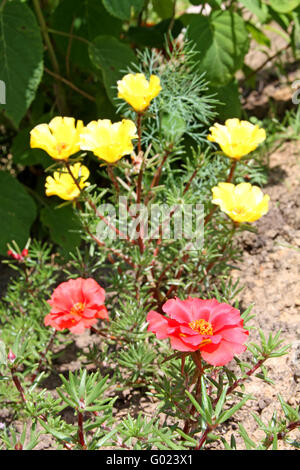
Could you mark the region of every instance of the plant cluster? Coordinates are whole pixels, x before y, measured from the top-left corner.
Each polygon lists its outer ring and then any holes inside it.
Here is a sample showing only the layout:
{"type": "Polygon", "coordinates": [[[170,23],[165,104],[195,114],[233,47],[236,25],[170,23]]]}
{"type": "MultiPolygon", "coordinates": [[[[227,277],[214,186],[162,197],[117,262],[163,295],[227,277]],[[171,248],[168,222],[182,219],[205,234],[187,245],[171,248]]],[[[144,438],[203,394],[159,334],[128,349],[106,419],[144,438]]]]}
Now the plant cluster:
{"type": "MultiPolygon", "coordinates": [[[[182,130],[186,147],[191,147],[191,133],[201,140],[201,132],[192,132],[199,121],[209,120],[209,114],[202,114],[201,105],[202,96],[195,97],[194,90],[200,85],[204,74],[209,94],[215,96],[215,110],[219,122],[231,117],[242,118],[241,94],[256,88],[257,72],[275,58],[281,71],[285,69],[281,59],[284,52],[288,50],[298,57],[300,8],[298,0],[224,0],[210,0],[189,14],[188,9],[202,2],[188,0],[2,0],[0,6],[0,124],[5,126],[5,132],[0,139],[0,207],[7,207],[5,214],[7,222],[0,234],[0,254],[5,256],[8,244],[13,238],[20,246],[24,246],[30,234],[57,245],[65,257],[80,246],[81,240],[77,233],[78,221],[70,205],[56,213],[54,202],[47,199],[44,193],[45,170],[52,162],[39,147],[29,151],[29,130],[41,123],[49,122],[56,116],[73,116],[86,122],[101,118],[117,121],[123,117],[117,96],[116,84],[130,64],[141,67],[140,54],[149,54],[154,49],[166,57],[182,47],[182,35],[186,33],[194,48],[194,54],[188,58],[195,72],[189,83],[183,73],[177,83],[169,77],[169,95],[176,89],[176,97],[167,100],[162,121],[162,130],[172,133],[173,123],[182,130]],[[249,69],[244,60],[249,49],[251,39],[267,57],[258,70],[249,69]],[[278,34],[285,40],[284,46],[274,54],[271,49],[270,32],[278,34]],[[72,236],[65,238],[61,220],[72,229],[72,236]],[[236,78],[236,72],[243,73],[242,88],[236,78]],[[179,90],[186,92],[188,87],[190,92],[183,100],[179,90]],[[182,119],[182,111],[189,122],[182,119]]],[[[97,184],[104,184],[100,177],[93,172],[97,184]]]]}
{"type": "MultiPolygon", "coordinates": [[[[222,436],[222,428],[253,396],[247,393],[247,380],[254,375],[267,383],[271,383],[265,363],[287,353],[289,345],[284,345],[279,331],[266,337],[263,331],[258,331],[259,342],[254,341],[255,322],[250,307],[241,313],[236,297],[241,287],[230,280],[229,271],[241,255],[236,235],[247,230],[255,231],[252,223],[268,212],[269,198],[256,184],[244,180],[245,171],[251,175],[251,162],[255,161],[255,150],[266,138],[265,130],[257,124],[235,118],[227,119],[224,125],[212,121],[214,117],[214,100],[203,77],[195,76],[194,48],[188,40],[179,48],[169,49],[167,55],[157,51],[140,53],[138,66],[126,70],[116,83],[123,120],[112,122],[109,118],[87,121],[59,115],[30,129],[30,145],[47,152],[53,163],[45,183],[46,197],[58,204],[57,212],[71,206],[78,220],[78,234],[83,242],[83,249],[74,253],[65,267],[57,259],[51,259],[50,248],[34,242],[21,251],[16,244],[10,247],[11,264],[18,271],[1,304],[0,392],[3,402],[24,425],[21,433],[15,432],[13,423],[1,430],[2,447],[8,449],[34,449],[44,434],[52,436],[54,448],[94,450],[109,447],[140,450],[158,449],[183,450],[208,448],[216,441],[226,449],[237,449],[236,436],[232,435],[229,442],[222,436]],[[89,335],[88,350],[80,350],[81,367],[74,372],[59,374],[60,384],[52,395],[43,385],[46,375],[55,372],[55,359],[75,337],[84,333],[89,335]],[[130,414],[120,422],[114,414],[119,392],[137,389],[153,400],[157,409],[151,419],[139,414],[135,418],[130,414]],[[62,416],[67,407],[73,411],[75,420],[70,424],[62,416]],[[99,172],[105,185],[101,186],[94,181],[93,172],[99,172]]],[[[277,449],[279,440],[297,447],[290,435],[299,425],[299,407],[293,408],[278,396],[283,413],[266,423],[253,413],[254,418],[266,436],[255,443],[241,423],[237,432],[247,449],[277,449]]],[[[66,238],[70,235],[62,216],[61,222],[66,238]]]]}

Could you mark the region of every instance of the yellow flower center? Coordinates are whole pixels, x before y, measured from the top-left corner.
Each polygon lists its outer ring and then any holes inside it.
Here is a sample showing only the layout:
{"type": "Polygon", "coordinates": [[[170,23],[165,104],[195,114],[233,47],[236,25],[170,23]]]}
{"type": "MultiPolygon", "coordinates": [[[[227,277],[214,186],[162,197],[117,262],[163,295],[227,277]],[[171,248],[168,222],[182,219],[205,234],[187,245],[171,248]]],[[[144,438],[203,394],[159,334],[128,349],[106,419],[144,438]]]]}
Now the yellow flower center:
{"type": "Polygon", "coordinates": [[[213,334],[213,329],[211,323],[203,319],[198,319],[200,320],[196,320],[189,323],[190,328],[202,335],[207,335],[212,336],[213,334]]]}
{"type": "Polygon", "coordinates": [[[70,314],[74,315],[78,315],[81,316],[84,311],[85,307],[86,306],[82,303],[78,302],[79,303],[74,304],[70,311],[70,314]]]}

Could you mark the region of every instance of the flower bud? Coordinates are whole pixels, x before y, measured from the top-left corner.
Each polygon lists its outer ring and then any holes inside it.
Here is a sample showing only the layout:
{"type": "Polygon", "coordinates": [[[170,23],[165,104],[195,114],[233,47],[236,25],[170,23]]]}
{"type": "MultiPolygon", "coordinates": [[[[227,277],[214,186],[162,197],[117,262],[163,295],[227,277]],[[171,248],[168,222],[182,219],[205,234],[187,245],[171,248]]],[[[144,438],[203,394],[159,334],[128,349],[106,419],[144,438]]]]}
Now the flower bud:
{"type": "Polygon", "coordinates": [[[13,353],[11,349],[10,348],[8,355],[7,354],[7,359],[10,363],[14,363],[15,359],[16,359],[16,355],[13,353]]]}

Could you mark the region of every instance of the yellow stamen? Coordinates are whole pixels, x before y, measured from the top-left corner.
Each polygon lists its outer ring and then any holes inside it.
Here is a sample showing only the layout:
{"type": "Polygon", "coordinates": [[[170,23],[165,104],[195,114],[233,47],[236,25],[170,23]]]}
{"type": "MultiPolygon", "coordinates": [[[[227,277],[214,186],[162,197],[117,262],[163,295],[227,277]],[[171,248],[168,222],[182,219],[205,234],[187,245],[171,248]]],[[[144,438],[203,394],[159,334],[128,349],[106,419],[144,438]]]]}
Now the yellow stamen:
{"type": "Polygon", "coordinates": [[[67,148],[67,144],[65,143],[58,143],[56,146],[56,150],[57,150],[59,154],[64,150],[67,148]]]}
{"type": "Polygon", "coordinates": [[[84,311],[85,307],[85,305],[79,302],[75,304],[74,304],[70,311],[70,314],[77,315],[81,316],[84,311]]]}
{"type": "Polygon", "coordinates": [[[202,335],[206,335],[211,336],[213,335],[213,329],[211,323],[203,319],[198,319],[200,320],[196,320],[189,323],[190,328],[202,335]]]}

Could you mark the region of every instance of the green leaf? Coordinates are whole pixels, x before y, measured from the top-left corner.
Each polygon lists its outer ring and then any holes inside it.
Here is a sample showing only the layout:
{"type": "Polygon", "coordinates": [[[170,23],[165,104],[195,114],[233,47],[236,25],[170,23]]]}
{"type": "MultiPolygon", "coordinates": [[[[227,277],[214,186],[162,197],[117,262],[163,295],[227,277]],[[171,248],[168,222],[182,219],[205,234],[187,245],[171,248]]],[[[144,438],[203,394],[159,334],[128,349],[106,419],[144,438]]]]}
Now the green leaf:
{"type": "Polygon", "coordinates": [[[167,141],[171,143],[175,143],[179,141],[185,132],[187,128],[186,122],[178,112],[175,111],[171,114],[164,114],[161,120],[161,126],[162,134],[167,141]]]}
{"type": "Polygon", "coordinates": [[[212,86],[223,86],[231,81],[236,71],[242,66],[244,57],[248,50],[249,46],[249,38],[245,23],[239,15],[230,11],[213,11],[209,17],[193,14],[186,14],[181,17],[182,22],[188,27],[188,37],[195,42],[196,49],[199,53],[199,73],[205,73],[206,80],[210,81],[212,86]]]}
{"type": "Polygon", "coordinates": [[[44,151],[40,149],[36,148],[30,149],[30,131],[32,127],[21,130],[12,141],[12,145],[10,151],[13,157],[14,163],[26,166],[35,165],[40,165],[46,168],[50,166],[53,162],[50,156],[44,151]]]}
{"type": "Polygon", "coordinates": [[[0,340],[0,366],[2,365],[6,365],[7,361],[7,356],[6,347],[4,342],[0,340]]]}
{"type": "Polygon", "coordinates": [[[247,395],[243,397],[243,399],[231,408],[221,414],[220,418],[218,421],[219,425],[220,424],[226,421],[231,418],[231,416],[237,412],[248,400],[252,398],[251,395],[247,395]]]}
{"type": "Polygon", "coordinates": [[[266,4],[265,4],[260,0],[240,0],[240,3],[245,6],[248,10],[256,16],[261,23],[263,23],[267,20],[268,14],[268,8],[266,4]]]}
{"type": "Polygon", "coordinates": [[[157,0],[152,0],[153,8],[157,15],[164,19],[172,17],[174,8],[174,0],[163,0],[165,1],[157,0]]]}
{"type": "Polygon", "coordinates": [[[152,26],[133,26],[129,28],[127,34],[127,38],[129,41],[139,45],[148,47],[161,49],[165,47],[165,37],[169,30],[170,24],[172,27],[171,33],[173,38],[176,38],[180,33],[182,31],[183,25],[181,21],[176,19],[173,23],[173,27],[171,24],[171,19],[163,19],[162,21],[152,26]]]}
{"type": "Polygon", "coordinates": [[[239,430],[240,434],[243,439],[245,443],[246,447],[247,450],[251,450],[251,448],[256,448],[256,446],[255,442],[250,439],[246,430],[242,424],[240,422],[239,424],[239,430]]]}
{"type": "Polygon", "coordinates": [[[62,0],[58,5],[53,14],[51,20],[51,25],[53,29],[68,34],[72,33],[76,37],[72,38],[55,33],[52,33],[56,43],[65,61],[66,51],[69,47],[70,54],[69,59],[71,64],[74,63],[83,70],[90,69],[92,65],[89,59],[88,52],[88,41],[92,41],[96,37],[101,34],[103,35],[108,34],[119,37],[122,27],[122,22],[118,19],[110,15],[104,7],[102,0],[62,0]],[[77,39],[82,38],[83,40],[77,39]]]}
{"type": "MultiPolygon", "coordinates": [[[[104,6],[102,0],[85,0],[86,20],[87,22],[89,39],[91,40],[100,35],[112,35],[118,37],[122,30],[122,21],[111,15],[104,6]]],[[[81,5],[83,0],[80,0],[81,5]]]]}
{"type": "Polygon", "coordinates": [[[274,10],[279,13],[289,13],[300,5],[300,0],[269,0],[269,3],[273,10],[274,10]]]}
{"type": "Polygon", "coordinates": [[[124,74],[124,70],[131,64],[137,61],[136,57],[132,49],[127,45],[121,42],[112,36],[97,36],[89,47],[90,58],[94,65],[101,70],[105,87],[108,95],[112,102],[117,95],[117,82],[124,74]]]}
{"type": "Polygon", "coordinates": [[[215,108],[219,118],[221,121],[225,121],[226,119],[235,117],[240,118],[242,109],[241,105],[239,87],[238,89],[238,84],[235,80],[222,87],[216,87],[211,89],[211,92],[215,94],[215,98],[217,99],[218,103],[215,108]]]}
{"type": "Polygon", "coordinates": [[[45,226],[49,228],[52,240],[64,249],[68,253],[76,248],[80,243],[81,239],[80,234],[78,231],[81,226],[78,219],[75,215],[71,206],[70,205],[59,208],[46,207],[41,210],[41,216],[40,214],[41,221],[45,226]]]}
{"type": "Polygon", "coordinates": [[[11,243],[14,239],[21,249],[24,247],[30,235],[30,228],[36,217],[37,213],[35,202],[33,200],[28,194],[23,185],[9,173],[4,171],[0,171],[0,219],[3,221],[0,233],[0,254],[7,254],[7,243],[11,243]]]}
{"type": "Polygon", "coordinates": [[[215,408],[215,412],[214,414],[217,419],[221,412],[223,407],[226,400],[226,396],[228,388],[228,385],[226,385],[223,389],[218,401],[215,408]]]}
{"type": "Polygon", "coordinates": [[[257,43],[267,47],[271,47],[271,43],[270,39],[266,36],[262,30],[256,27],[253,23],[247,22],[246,24],[247,28],[250,33],[252,37],[257,43]]]}
{"type": "Polygon", "coordinates": [[[43,47],[40,30],[35,17],[31,10],[26,4],[14,1],[15,2],[5,2],[0,9],[0,74],[1,80],[5,83],[6,93],[6,104],[1,104],[0,107],[17,128],[21,120],[35,97],[36,91],[41,80],[43,72],[43,47]]]}
{"type": "Polygon", "coordinates": [[[135,16],[141,11],[144,5],[144,0],[103,0],[103,3],[108,12],[112,15],[122,20],[130,20],[132,12],[135,16]]]}

